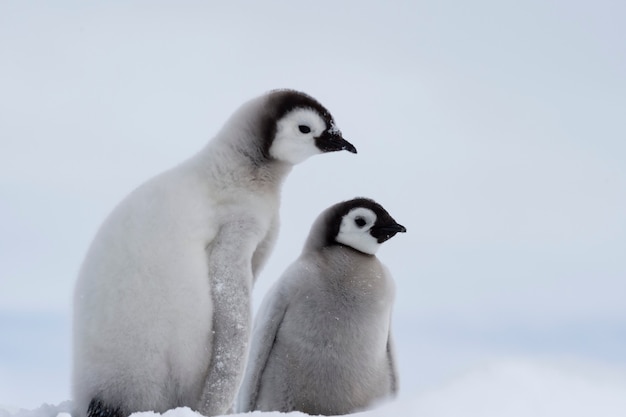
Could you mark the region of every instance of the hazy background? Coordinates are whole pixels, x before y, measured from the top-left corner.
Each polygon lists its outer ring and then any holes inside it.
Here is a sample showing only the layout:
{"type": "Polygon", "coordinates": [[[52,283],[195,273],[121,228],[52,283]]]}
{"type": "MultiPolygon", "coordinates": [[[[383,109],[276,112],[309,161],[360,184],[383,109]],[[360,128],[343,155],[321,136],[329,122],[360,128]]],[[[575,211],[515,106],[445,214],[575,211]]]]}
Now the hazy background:
{"type": "Polygon", "coordinates": [[[346,137],[358,148],[358,155],[342,153],[314,157],[295,168],[283,187],[282,228],[277,247],[257,283],[255,304],[298,253],[314,218],[328,205],[357,196],[373,197],[409,230],[386,244],[378,254],[394,274],[397,286],[394,324],[404,398],[432,389],[457,376],[503,358],[521,358],[548,364],[576,363],[626,378],[626,28],[626,3],[619,1],[448,1],[372,2],[360,1],[262,2],[12,2],[0,0],[0,403],[30,408],[69,399],[71,302],[74,279],[90,240],[109,211],[139,183],[191,156],[207,142],[239,104],[272,88],[287,87],[307,91],[330,109],[346,137]]]}

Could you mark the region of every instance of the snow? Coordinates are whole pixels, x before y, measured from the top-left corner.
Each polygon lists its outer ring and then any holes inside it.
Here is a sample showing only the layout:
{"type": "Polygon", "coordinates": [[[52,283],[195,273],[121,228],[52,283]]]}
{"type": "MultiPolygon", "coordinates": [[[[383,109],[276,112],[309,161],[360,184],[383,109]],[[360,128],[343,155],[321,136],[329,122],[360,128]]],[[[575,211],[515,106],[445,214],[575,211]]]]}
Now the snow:
{"type": "MultiPolygon", "coordinates": [[[[491,362],[457,377],[438,387],[434,387],[411,395],[403,395],[397,400],[381,404],[371,410],[355,413],[361,417],[411,416],[434,417],[536,417],[581,416],[622,417],[626,415],[626,374],[598,364],[575,362],[556,363],[552,361],[524,358],[510,358],[491,362]]],[[[45,404],[34,410],[16,410],[0,406],[0,417],[69,417],[71,402],[67,401],[55,406],[45,404]]],[[[250,416],[271,417],[306,415],[299,412],[258,412],[235,414],[240,417],[250,416]]],[[[188,408],[179,408],[163,413],[163,417],[203,417],[188,408]]],[[[132,417],[157,417],[159,413],[149,412],[138,412],[132,417]]]]}

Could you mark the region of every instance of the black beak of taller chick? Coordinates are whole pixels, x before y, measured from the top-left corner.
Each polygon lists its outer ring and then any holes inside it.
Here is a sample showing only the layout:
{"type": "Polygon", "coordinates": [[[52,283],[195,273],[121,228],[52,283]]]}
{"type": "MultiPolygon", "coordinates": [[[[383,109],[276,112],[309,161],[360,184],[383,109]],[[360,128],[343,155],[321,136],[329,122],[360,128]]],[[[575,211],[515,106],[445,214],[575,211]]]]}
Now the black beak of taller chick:
{"type": "Polygon", "coordinates": [[[352,153],[356,154],[357,152],[356,148],[349,142],[343,138],[341,132],[337,130],[334,131],[328,130],[321,135],[316,139],[316,146],[323,152],[333,152],[337,151],[346,150],[352,153]]]}
{"type": "Polygon", "coordinates": [[[381,225],[375,225],[370,231],[371,235],[376,238],[379,244],[384,242],[388,240],[394,236],[398,233],[406,233],[406,228],[399,224],[394,222],[381,225]]]}

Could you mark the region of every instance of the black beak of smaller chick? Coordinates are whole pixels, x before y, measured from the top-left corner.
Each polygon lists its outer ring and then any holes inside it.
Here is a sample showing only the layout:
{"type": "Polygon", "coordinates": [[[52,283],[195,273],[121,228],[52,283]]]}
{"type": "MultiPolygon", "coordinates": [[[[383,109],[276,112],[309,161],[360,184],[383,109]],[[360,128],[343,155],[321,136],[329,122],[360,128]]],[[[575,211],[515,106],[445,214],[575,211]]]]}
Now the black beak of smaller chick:
{"type": "Polygon", "coordinates": [[[349,142],[343,138],[340,132],[332,132],[326,131],[316,139],[316,144],[318,148],[324,152],[332,152],[345,150],[355,154],[357,153],[357,148],[349,142]]]}
{"type": "Polygon", "coordinates": [[[389,224],[378,226],[373,227],[371,230],[371,234],[377,239],[378,243],[382,243],[388,240],[394,236],[398,233],[406,233],[406,228],[400,224],[394,223],[393,224],[389,224]]]}

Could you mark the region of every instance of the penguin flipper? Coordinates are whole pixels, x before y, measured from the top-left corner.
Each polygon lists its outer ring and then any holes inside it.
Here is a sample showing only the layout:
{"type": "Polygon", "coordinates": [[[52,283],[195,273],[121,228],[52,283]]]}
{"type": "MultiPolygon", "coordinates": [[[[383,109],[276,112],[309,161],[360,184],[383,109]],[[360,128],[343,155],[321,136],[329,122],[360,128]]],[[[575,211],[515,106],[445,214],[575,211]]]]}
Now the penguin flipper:
{"type": "Polygon", "coordinates": [[[262,376],[264,372],[268,359],[273,349],[276,336],[284,317],[287,306],[286,299],[281,295],[280,281],[277,286],[274,287],[272,292],[265,298],[258,312],[253,331],[250,346],[250,351],[242,385],[241,385],[237,401],[237,413],[254,411],[256,408],[258,395],[262,376]]]}
{"type": "Polygon", "coordinates": [[[268,233],[253,253],[252,260],[252,268],[253,278],[255,281],[266,262],[275,244],[278,235],[279,227],[278,219],[275,215],[272,219],[268,233]]]}
{"type": "Polygon", "coordinates": [[[253,283],[253,277],[251,265],[253,256],[258,240],[257,231],[259,227],[255,220],[233,214],[231,221],[222,225],[218,234],[206,248],[208,265],[208,277],[211,282],[211,292],[213,311],[211,350],[211,358],[204,385],[196,410],[206,416],[222,415],[227,413],[235,400],[245,362],[250,331],[251,316],[250,295],[253,283]]]}
{"type": "Polygon", "coordinates": [[[388,336],[387,345],[387,356],[389,367],[389,372],[391,380],[391,393],[395,397],[398,393],[399,385],[397,365],[395,353],[394,345],[390,329],[388,336]]]}

